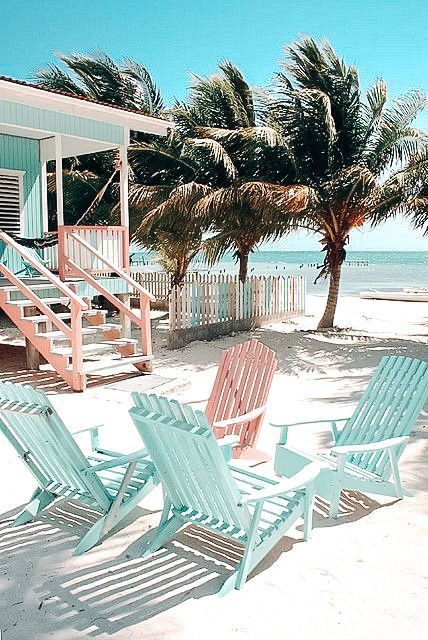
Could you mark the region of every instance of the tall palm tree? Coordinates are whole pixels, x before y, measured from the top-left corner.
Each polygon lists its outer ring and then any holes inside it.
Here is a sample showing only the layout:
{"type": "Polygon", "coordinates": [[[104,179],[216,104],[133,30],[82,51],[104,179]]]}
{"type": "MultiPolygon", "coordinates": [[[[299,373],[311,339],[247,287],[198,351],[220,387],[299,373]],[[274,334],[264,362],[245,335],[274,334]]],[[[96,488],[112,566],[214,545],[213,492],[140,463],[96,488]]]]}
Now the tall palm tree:
{"type": "Polygon", "coordinates": [[[229,61],[223,61],[219,66],[219,73],[206,78],[196,76],[190,91],[188,103],[177,103],[172,113],[179,131],[192,140],[193,145],[211,144],[212,148],[230,159],[231,170],[219,180],[209,183],[215,189],[195,205],[198,213],[215,235],[204,243],[207,259],[211,264],[217,261],[229,250],[233,251],[239,263],[239,276],[242,281],[246,279],[249,256],[261,242],[277,237],[285,232],[289,223],[287,213],[300,211],[306,204],[308,190],[304,186],[295,184],[291,181],[292,171],[283,171],[280,176],[276,170],[276,160],[280,157],[283,170],[290,163],[281,135],[270,126],[259,126],[256,117],[255,94],[237,67],[229,61]]]}
{"type": "MultiPolygon", "coordinates": [[[[306,36],[287,48],[281,72],[277,74],[274,88],[262,98],[261,117],[263,122],[276,130],[284,141],[295,173],[294,178],[297,183],[306,185],[310,190],[307,207],[304,213],[295,217],[295,225],[308,229],[318,234],[325,256],[324,263],[318,277],[329,277],[329,289],[325,311],[319,323],[319,329],[333,326],[338,297],[341,271],[352,231],[368,223],[376,224],[398,212],[413,213],[416,224],[422,224],[420,216],[423,203],[426,217],[426,198],[416,198],[426,193],[427,136],[411,126],[415,117],[426,105],[426,96],[416,90],[388,105],[387,88],[384,80],[378,80],[363,97],[356,68],[345,63],[335,52],[327,41],[319,43],[306,36]]],[[[290,165],[288,161],[283,172],[289,177],[290,165]]]]}
{"type": "Polygon", "coordinates": [[[309,189],[302,185],[287,186],[266,182],[237,182],[228,187],[218,189],[200,199],[195,207],[196,212],[209,224],[211,219],[211,225],[218,233],[205,241],[204,248],[209,263],[213,264],[219,260],[228,249],[234,250],[239,262],[239,278],[243,283],[247,276],[249,254],[262,242],[275,239],[284,234],[289,222],[289,214],[303,210],[307,206],[309,189]]]}
{"type": "Polygon", "coordinates": [[[131,147],[129,155],[133,173],[133,177],[129,192],[130,208],[130,236],[141,245],[157,252],[165,269],[172,274],[172,284],[181,283],[192,260],[203,246],[203,233],[209,230],[210,221],[194,208],[198,201],[220,185],[225,184],[236,171],[231,159],[219,143],[208,139],[195,139],[186,137],[179,132],[172,132],[165,138],[146,143],[137,143],[131,147]]]}

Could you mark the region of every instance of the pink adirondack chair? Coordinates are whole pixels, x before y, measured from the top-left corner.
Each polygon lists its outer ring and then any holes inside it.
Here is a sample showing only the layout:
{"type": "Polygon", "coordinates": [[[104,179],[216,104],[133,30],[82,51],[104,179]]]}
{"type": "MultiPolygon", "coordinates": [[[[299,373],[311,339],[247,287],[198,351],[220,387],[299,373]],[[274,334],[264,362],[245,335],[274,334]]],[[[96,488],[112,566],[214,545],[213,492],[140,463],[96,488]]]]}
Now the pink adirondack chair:
{"type": "Polygon", "coordinates": [[[239,436],[239,442],[233,449],[233,457],[240,458],[262,462],[270,459],[269,455],[255,448],[265,412],[266,404],[272,381],[277,365],[274,351],[255,339],[252,339],[223,351],[214,383],[210,396],[207,400],[199,400],[186,403],[189,404],[207,402],[205,414],[217,437],[223,437],[227,435],[235,435],[239,436]]]}

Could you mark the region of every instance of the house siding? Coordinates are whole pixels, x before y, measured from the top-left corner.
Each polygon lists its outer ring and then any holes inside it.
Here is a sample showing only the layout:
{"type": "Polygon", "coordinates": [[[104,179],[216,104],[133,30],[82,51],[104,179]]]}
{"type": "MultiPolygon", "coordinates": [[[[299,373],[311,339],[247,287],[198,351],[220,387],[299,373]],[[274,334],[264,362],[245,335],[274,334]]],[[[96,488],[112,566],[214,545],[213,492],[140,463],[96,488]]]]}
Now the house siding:
{"type": "Polygon", "coordinates": [[[16,125],[33,129],[89,139],[115,144],[124,144],[125,139],[123,126],[70,114],[58,112],[15,102],[0,100],[0,122],[11,125],[16,125]]]}
{"type": "MultiPolygon", "coordinates": [[[[41,168],[39,158],[39,142],[33,139],[4,135],[0,135],[0,170],[4,169],[24,171],[23,182],[23,201],[22,224],[21,234],[25,237],[40,237],[42,230],[41,185],[41,168]]],[[[5,248],[4,243],[0,243],[0,260],[16,273],[22,268],[21,258],[8,248],[5,248]]]]}

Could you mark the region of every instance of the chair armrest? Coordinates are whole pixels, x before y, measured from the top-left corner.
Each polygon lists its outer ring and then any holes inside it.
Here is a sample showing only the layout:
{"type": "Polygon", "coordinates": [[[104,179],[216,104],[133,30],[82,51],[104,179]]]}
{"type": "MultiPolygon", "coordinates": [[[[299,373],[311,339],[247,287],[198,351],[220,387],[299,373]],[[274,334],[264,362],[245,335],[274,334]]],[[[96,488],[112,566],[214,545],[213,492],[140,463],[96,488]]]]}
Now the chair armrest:
{"type": "Polygon", "coordinates": [[[308,483],[313,482],[319,474],[321,467],[316,463],[314,462],[307,465],[293,476],[289,478],[280,480],[278,483],[260,490],[252,492],[242,497],[241,502],[243,504],[251,502],[256,502],[305,487],[308,483]]]}
{"type": "Polygon", "coordinates": [[[218,439],[217,442],[218,446],[219,446],[224,459],[227,463],[231,462],[232,458],[232,447],[239,445],[239,436],[233,435],[229,435],[218,439]]]}
{"type": "Polygon", "coordinates": [[[287,424],[283,423],[270,422],[270,426],[275,427],[281,428],[281,432],[280,439],[278,444],[285,445],[287,441],[289,427],[322,424],[329,424],[335,441],[337,440],[339,433],[336,427],[336,423],[347,422],[350,418],[342,418],[338,419],[327,419],[290,423],[287,424]]]}
{"type": "Polygon", "coordinates": [[[290,423],[277,423],[269,422],[270,426],[275,427],[282,428],[286,427],[299,426],[314,424],[330,423],[335,422],[346,421],[350,418],[341,418],[339,419],[327,419],[307,421],[302,422],[290,423]]]}
{"type": "Polygon", "coordinates": [[[91,446],[94,451],[98,448],[99,444],[99,429],[104,427],[104,424],[100,424],[94,426],[85,428],[75,431],[71,432],[73,438],[78,435],[85,433],[90,433],[91,446]]]}
{"type": "Polygon", "coordinates": [[[226,428],[229,426],[240,424],[250,421],[260,416],[265,412],[266,406],[262,406],[255,409],[245,414],[231,418],[217,421],[212,424],[213,428],[226,428]]]}
{"type": "Polygon", "coordinates": [[[344,445],[334,446],[330,451],[339,455],[345,455],[353,453],[362,453],[394,448],[404,444],[409,438],[409,436],[402,436],[400,437],[387,439],[374,443],[369,443],[357,445],[344,445]]]}
{"type": "Polygon", "coordinates": [[[97,425],[80,429],[76,431],[71,431],[72,436],[79,435],[87,432],[91,432],[95,430],[97,430],[105,426],[104,424],[100,424],[98,425],[97,425]]]}
{"type": "Polygon", "coordinates": [[[132,462],[137,461],[141,459],[147,459],[147,452],[144,448],[133,453],[127,455],[119,456],[110,460],[100,463],[89,468],[84,470],[84,474],[90,474],[95,473],[99,471],[110,469],[119,466],[124,466],[132,462]]]}
{"type": "Polygon", "coordinates": [[[230,446],[234,446],[238,444],[239,444],[239,436],[232,435],[228,435],[223,437],[216,440],[219,447],[230,446]]]}

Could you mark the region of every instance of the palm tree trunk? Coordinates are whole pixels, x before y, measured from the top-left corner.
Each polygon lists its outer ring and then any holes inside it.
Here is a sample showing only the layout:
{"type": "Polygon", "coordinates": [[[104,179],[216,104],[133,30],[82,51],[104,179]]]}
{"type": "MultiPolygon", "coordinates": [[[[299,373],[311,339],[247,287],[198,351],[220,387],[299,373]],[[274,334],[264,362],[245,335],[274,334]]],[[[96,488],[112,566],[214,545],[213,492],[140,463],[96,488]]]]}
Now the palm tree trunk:
{"type": "Polygon", "coordinates": [[[249,252],[238,252],[239,266],[239,280],[244,283],[247,277],[248,265],[249,252]]]}
{"type": "Polygon", "coordinates": [[[332,266],[330,271],[329,290],[325,309],[322,317],[318,325],[318,329],[329,328],[333,327],[338,298],[342,262],[338,262],[332,266]]]}

